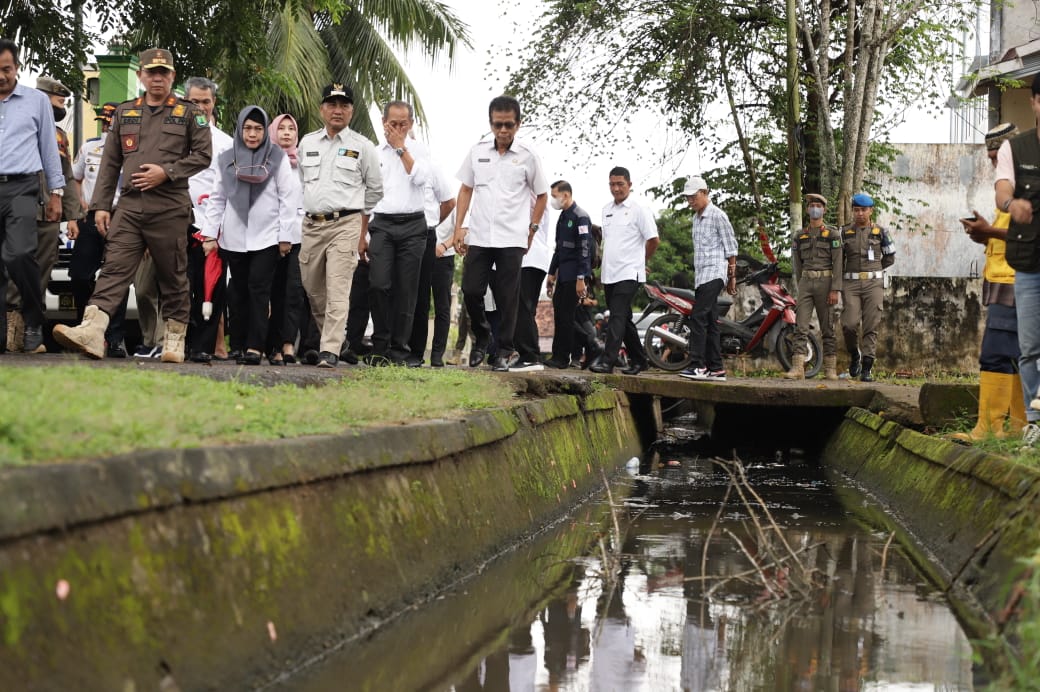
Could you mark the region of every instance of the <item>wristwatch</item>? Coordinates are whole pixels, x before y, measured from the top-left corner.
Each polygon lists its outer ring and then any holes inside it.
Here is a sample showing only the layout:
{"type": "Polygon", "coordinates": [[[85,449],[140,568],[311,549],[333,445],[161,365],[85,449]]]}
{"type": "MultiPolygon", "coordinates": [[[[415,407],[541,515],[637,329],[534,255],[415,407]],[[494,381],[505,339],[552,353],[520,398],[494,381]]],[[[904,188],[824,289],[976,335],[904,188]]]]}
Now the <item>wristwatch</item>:
{"type": "Polygon", "coordinates": [[[539,230],[540,226],[539,224],[535,223],[531,223],[529,226],[529,230],[531,233],[535,233],[539,230]]]}
{"type": "Polygon", "coordinates": [[[51,195],[56,195],[63,198],[64,192],[63,188],[56,188],[58,189],[53,189],[49,191],[50,196],[51,195]]]}
{"type": "Polygon", "coordinates": [[[584,281],[585,277],[583,275],[579,275],[575,278],[578,280],[584,281]]]}
{"type": "Polygon", "coordinates": [[[402,157],[406,150],[403,148],[395,148],[394,150],[396,154],[400,157],[402,157]]]}

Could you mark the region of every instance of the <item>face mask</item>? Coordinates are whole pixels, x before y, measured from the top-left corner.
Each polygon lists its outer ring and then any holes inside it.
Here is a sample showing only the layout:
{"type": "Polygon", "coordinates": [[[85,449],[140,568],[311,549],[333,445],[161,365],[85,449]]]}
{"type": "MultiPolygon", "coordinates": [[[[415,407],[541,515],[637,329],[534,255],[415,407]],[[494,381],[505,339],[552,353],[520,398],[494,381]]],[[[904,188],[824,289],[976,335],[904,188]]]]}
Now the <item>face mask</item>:
{"type": "Polygon", "coordinates": [[[562,202],[556,197],[550,197],[550,205],[553,210],[562,210],[562,202]]]}
{"type": "Polygon", "coordinates": [[[818,220],[823,218],[825,213],[825,209],[821,207],[810,207],[808,210],[808,215],[810,219],[814,220],[818,220]]]}
{"type": "Polygon", "coordinates": [[[66,117],[67,111],[64,107],[58,107],[52,106],[53,115],[55,122],[60,122],[66,117]]]}

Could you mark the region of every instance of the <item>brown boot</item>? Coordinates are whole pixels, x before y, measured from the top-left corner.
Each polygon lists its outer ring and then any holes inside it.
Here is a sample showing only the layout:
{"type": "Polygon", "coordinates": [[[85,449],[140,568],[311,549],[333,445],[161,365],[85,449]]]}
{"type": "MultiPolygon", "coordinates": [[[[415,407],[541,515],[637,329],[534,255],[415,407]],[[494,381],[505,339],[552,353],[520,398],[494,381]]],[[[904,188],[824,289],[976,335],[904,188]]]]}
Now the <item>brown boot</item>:
{"type": "Polygon", "coordinates": [[[24,320],[20,311],[16,310],[8,310],[6,314],[7,320],[7,350],[10,352],[21,352],[23,349],[24,333],[24,320]]]}
{"type": "Polygon", "coordinates": [[[94,359],[102,359],[105,354],[105,332],[109,323],[109,316],[95,305],[88,305],[85,310],[83,320],[78,326],[74,327],[58,324],[53,329],[53,335],[60,344],[72,350],[81,352],[94,359]]]}
{"type": "Polygon", "coordinates": [[[165,323],[165,336],[161,360],[162,362],[171,363],[184,363],[184,356],[187,324],[170,319],[165,323]]]}
{"type": "Polygon", "coordinates": [[[837,374],[836,355],[831,355],[829,356],[824,356],[823,361],[825,375],[825,379],[835,381],[839,379],[837,374]]]}
{"type": "Polygon", "coordinates": [[[805,378],[804,361],[805,357],[804,354],[797,354],[797,353],[792,356],[794,361],[790,369],[785,373],[784,377],[787,379],[796,379],[800,380],[805,378]]]}

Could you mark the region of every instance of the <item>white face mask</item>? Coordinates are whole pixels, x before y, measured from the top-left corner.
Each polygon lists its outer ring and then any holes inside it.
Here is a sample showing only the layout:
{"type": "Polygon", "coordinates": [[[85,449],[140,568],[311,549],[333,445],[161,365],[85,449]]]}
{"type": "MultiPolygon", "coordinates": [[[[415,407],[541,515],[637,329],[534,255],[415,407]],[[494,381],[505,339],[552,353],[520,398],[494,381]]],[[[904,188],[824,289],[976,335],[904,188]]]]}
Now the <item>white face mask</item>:
{"type": "Polygon", "coordinates": [[[549,202],[552,209],[557,210],[562,210],[563,206],[561,201],[556,196],[551,196],[549,202]]]}
{"type": "Polygon", "coordinates": [[[814,220],[823,219],[825,212],[825,208],[815,206],[808,209],[808,215],[810,219],[814,220]]]}

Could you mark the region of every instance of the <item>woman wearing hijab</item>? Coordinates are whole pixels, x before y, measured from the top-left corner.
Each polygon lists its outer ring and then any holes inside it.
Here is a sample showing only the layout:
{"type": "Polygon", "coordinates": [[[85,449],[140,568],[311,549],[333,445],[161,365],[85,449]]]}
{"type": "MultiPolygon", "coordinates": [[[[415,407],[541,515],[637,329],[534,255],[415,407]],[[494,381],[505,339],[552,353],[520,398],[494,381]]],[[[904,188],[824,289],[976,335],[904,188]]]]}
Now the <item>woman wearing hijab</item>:
{"type": "Polygon", "coordinates": [[[299,232],[302,192],[298,176],[293,170],[288,155],[268,137],[268,115],[259,106],[248,106],[239,112],[233,147],[219,154],[216,186],[208,201],[202,234],[208,244],[220,237],[220,252],[231,273],[231,317],[243,337],[244,351],[239,363],[259,366],[266,341],[270,298],[275,269],[281,257],[288,255],[299,232]]]}
{"type": "MultiPolygon", "coordinates": [[[[268,325],[267,352],[272,366],[296,362],[295,345],[303,314],[305,293],[303,289],[298,258],[301,244],[302,209],[300,219],[295,228],[295,233],[289,254],[282,257],[276,267],[272,286],[270,319],[268,325]]],[[[269,137],[287,156],[293,169],[298,167],[297,146],[299,137],[297,123],[291,115],[283,114],[274,118],[268,128],[269,137]]]]}

